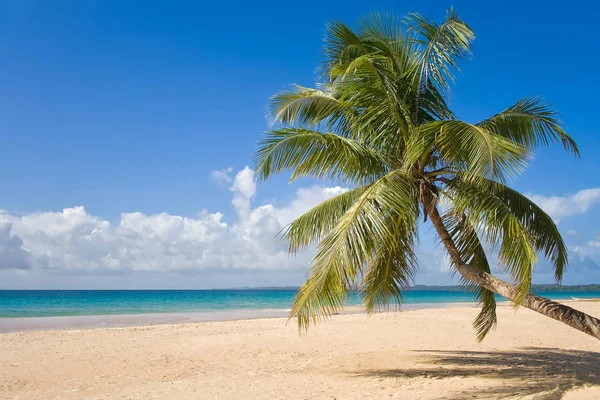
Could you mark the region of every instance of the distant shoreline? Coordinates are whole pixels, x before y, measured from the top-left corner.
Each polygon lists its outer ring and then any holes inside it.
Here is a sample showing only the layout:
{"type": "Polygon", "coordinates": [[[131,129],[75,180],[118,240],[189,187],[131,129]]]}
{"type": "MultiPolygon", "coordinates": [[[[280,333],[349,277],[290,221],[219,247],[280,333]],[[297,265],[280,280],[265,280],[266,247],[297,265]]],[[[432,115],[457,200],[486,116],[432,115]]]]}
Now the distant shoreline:
{"type": "MultiPolygon", "coordinates": [[[[0,289],[0,292],[15,292],[20,291],[24,292],[57,291],[68,291],[72,292],[79,291],[113,291],[117,292],[154,291],[250,291],[295,291],[300,288],[297,286],[267,286],[265,287],[238,287],[216,288],[194,289],[105,289],[0,289]]],[[[532,284],[531,289],[535,293],[553,292],[600,292],[600,284],[572,285],[542,284],[532,284]]],[[[415,285],[408,291],[444,291],[469,292],[464,286],[458,285],[447,285],[443,286],[429,285],[415,285]]]]}

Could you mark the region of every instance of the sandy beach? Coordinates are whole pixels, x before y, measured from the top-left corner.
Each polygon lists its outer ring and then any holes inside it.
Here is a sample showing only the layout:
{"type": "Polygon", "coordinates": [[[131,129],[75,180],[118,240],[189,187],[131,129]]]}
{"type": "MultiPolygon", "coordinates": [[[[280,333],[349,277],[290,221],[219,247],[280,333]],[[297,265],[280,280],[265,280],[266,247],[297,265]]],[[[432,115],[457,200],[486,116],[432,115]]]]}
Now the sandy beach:
{"type": "MultiPolygon", "coordinates": [[[[515,310],[505,303],[499,307],[499,327],[481,343],[477,342],[470,324],[478,309],[462,306],[439,309],[419,309],[395,313],[382,313],[370,317],[360,314],[339,315],[310,329],[307,336],[299,336],[296,325],[280,318],[109,328],[34,331],[0,334],[0,399],[372,399],[472,399],[476,398],[575,399],[600,399],[600,342],[566,326],[525,309],[515,310]]],[[[600,302],[568,302],[576,308],[596,316],[600,315],[600,302]]]]}

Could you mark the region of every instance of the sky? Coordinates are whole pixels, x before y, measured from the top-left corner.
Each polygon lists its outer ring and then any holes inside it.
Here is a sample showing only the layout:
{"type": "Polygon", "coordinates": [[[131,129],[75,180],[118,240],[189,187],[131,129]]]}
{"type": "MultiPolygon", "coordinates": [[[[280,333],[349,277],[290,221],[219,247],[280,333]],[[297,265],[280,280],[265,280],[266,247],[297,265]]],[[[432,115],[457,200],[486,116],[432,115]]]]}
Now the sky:
{"type": "MultiPolygon", "coordinates": [[[[386,11],[401,15],[414,11],[439,21],[451,3],[475,32],[474,57],[461,65],[450,103],[460,119],[475,122],[503,109],[529,94],[542,96],[561,113],[562,122],[581,147],[581,159],[573,158],[558,146],[538,151],[528,171],[510,184],[539,203],[557,222],[571,253],[564,284],[600,283],[600,178],[597,173],[600,155],[600,134],[596,121],[600,76],[594,72],[600,60],[597,44],[600,7],[592,2],[506,1],[493,3],[477,1],[427,2],[372,1],[351,3],[338,1],[268,2],[164,1],[54,1],[1,0],[0,9],[0,289],[203,288],[301,284],[315,250],[288,257],[285,243],[274,237],[284,225],[323,200],[347,189],[333,183],[302,180],[289,184],[287,175],[256,183],[250,161],[261,134],[269,128],[264,115],[269,97],[294,83],[306,86],[314,85],[326,22],[341,20],[353,26],[368,11],[386,11]]],[[[453,284],[444,253],[430,230],[423,229],[418,249],[420,272],[416,280],[420,284],[453,284]]],[[[542,261],[533,276],[536,283],[552,283],[550,267],[542,261]]]]}

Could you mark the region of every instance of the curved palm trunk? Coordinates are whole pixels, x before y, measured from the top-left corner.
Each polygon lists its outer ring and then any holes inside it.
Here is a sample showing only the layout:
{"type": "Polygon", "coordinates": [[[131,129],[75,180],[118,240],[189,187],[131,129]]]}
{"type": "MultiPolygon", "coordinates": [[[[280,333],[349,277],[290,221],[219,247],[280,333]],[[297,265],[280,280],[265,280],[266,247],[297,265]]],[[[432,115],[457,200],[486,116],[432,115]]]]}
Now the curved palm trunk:
{"type": "MultiPolygon", "coordinates": [[[[459,253],[449,233],[444,225],[436,206],[428,208],[427,212],[441,239],[453,261],[459,273],[464,277],[507,299],[515,301],[516,297],[516,287],[493,276],[485,272],[475,268],[463,262],[459,253]]],[[[544,315],[564,323],[572,327],[596,338],[600,340],[600,320],[587,314],[567,306],[534,294],[528,294],[521,304],[525,307],[544,315]]]]}

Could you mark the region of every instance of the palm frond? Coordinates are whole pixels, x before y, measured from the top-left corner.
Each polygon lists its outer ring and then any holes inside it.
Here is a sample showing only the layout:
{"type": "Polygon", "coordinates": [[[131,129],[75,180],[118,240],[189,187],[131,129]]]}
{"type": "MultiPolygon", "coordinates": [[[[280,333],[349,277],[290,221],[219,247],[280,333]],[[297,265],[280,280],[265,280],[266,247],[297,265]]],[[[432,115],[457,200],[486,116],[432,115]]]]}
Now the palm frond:
{"type": "Polygon", "coordinates": [[[320,67],[321,73],[327,82],[333,82],[339,75],[333,71],[339,64],[346,63],[363,54],[369,52],[356,33],[344,23],[340,21],[334,21],[326,26],[325,46],[323,52],[325,57],[323,65],[320,67]]]}
{"type": "Polygon", "coordinates": [[[412,124],[410,112],[401,101],[401,82],[393,68],[393,61],[384,55],[368,53],[355,58],[347,63],[341,63],[335,67],[341,77],[341,82],[350,81],[350,85],[338,84],[345,99],[357,109],[361,110],[359,128],[372,127],[368,130],[384,133],[394,129],[406,133],[412,124]],[[375,114],[379,118],[372,118],[375,114]],[[384,111],[383,115],[379,111],[384,111]],[[347,88],[351,90],[342,90],[347,88]]]}
{"type": "Polygon", "coordinates": [[[382,157],[370,148],[362,145],[358,142],[332,133],[322,133],[301,128],[285,128],[269,132],[262,140],[253,160],[258,179],[267,179],[270,175],[280,173],[284,171],[293,171],[291,180],[307,176],[330,179],[348,183],[371,182],[384,174],[386,170],[386,166],[382,157]]]}
{"type": "Polygon", "coordinates": [[[445,21],[441,24],[433,22],[416,13],[409,15],[406,20],[409,30],[417,33],[420,39],[419,43],[423,45],[419,55],[419,60],[415,76],[416,82],[419,92],[423,92],[429,82],[433,81],[442,92],[449,90],[449,82],[453,81],[453,70],[458,70],[458,62],[470,53],[471,43],[475,37],[471,28],[460,19],[454,9],[450,9],[447,13],[445,21]]]}
{"type": "Polygon", "coordinates": [[[417,258],[414,252],[414,244],[417,231],[415,215],[404,215],[399,217],[390,218],[388,224],[392,227],[391,234],[396,239],[391,241],[392,247],[383,243],[376,248],[372,263],[368,265],[360,285],[360,293],[367,312],[371,313],[377,309],[387,309],[392,301],[400,305],[404,293],[408,292],[416,274],[417,264],[417,258]]]}
{"type": "Polygon", "coordinates": [[[269,117],[271,125],[277,124],[288,125],[294,125],[298,124],[302,126],[313,127],[321,123],[328,129],[334,129],[338,133],[343,134],[348,132],[352,120],[355,116],[355,111],[341,100],[334,90],[323,90],[307,88],[295,85],[292,89],[278,94],[271,98],[269,113],[269,117]]]}
{"type": "Polygon", "coordinates": [[[362,42],[366,44],[374,51],[390,59],[394,66],[394,70],[399,76],[412,70],[417,62],[416,53],[416,42],[414,38],[403,30],[401,19],[397,18],[394,14],[375,12],[368,14],[359,21],[359,30],[362,42]]]}
{"type": "Polygon", "coordinates": [[[409,163],[422,157],[423,151],[435,148],[441,157],[458,169],[468,171],[471,177],[487,177],[502,181],[513,178],[524,170],[530,158],[530,153],[517,143],[481,127],[457,120],[429,122],[421,125],[414,136],[414,148],[406,150],[405,158],[409,163]]]}
{"type": "MultiPolygon", "coordinates": [[[[517,191],[503,184],[489,180],[480,180],[474,183],[484,190],[494,194],[498,198],[510,209],[511,213],[515,216],[531,237],[533,247],[537,253],[541,253],[553,266],[555,277],[557,282],[561,282],[564,271],[568,264],[568,249],[553,219],[537,205],[531,200],[517,191]]],[[[461,177],[461,173],[457,176],[461,177]]]]}
{"type": "Polygon", "coordinates": [[[364,193],[371,185],[365,185],[340,194],[322,202],[296,219],[284,229],[283,234],[284,239],[289,243],[289,249],[290,253],[295,253],[305,247],[318,242],[329,232],[330,232],[340,219],[364,193]]]}
{"type": "MultiPolygon", "coordinates": [[[[487,273],[491,273],[490,267],[483,247],[475,229],[464,214],[460,214],[454,209],[449,209],[443,216],[445,226],[449,231],[456,247],[464,261],[470,265],[487,273]]],[[[471,291],[476,292],[476,297],[482,307],[480,312],[474,321],[473,325],[477,334],[478,341],[482,341],[485,337],[497,325],[496,304],[494,293],[461,276],[461,284],[471,291]]]]}
{"type": "Polygon", "coordinates": [[[471,181],[466,181],[456,178],[448,181],[445,190],[458,212],[465,214],[476,229],[482,232],[491,245],[501,244],[498,250],[499,260],[501,264],[517,283],[517,288],[515,304],[519,304],[530,291],[533,266],[538,263],[534,244],[534,239],[527,228],[513,212],[509,206],[491,191],[487,190],[478,183],[471,181]]]}
{"type": "Polygon", "coordinates": [[[393,71],[394,91],[387,90],[399,99],[398,103],[402,106],[403,116],[407,122],[417,123],[411,119],[415,109],[418,109],[419,121],[432,121],[433,117],[446,118],[452,115],[445,100],[444,96],[438,89],[432,80],[428,80],[420,86],[416,87],[414,83],[415,79],[415,73],[419,70],[422,60],[421,48],[424,42],[418,39],[417,32],[403,31],[403,26],[393,14],[379,13],[371,13],[361,20],[359,27],[359,35],[363,44],[373,53],[390,60],[389,68],[393,71]]]}
{"type": "Polygon", "coordinates": [[[397,240],[389,224],[389,218],[411,213],[416,215],[418,211],[415,204],[416,183],[413,178],[399,171],[392,171],[370,186],[340,219],[325,237],[320,241],[317,254],[314,259],[305,284],[298,290],[290,316],[297,316],[299,328],[306,328],[311,320],[315,322],[339,311],[343,305],[349,289],[355,285],[365,266],[372,262],[378,248],[383,245],[389,248],[396,246],[397,240]]]}
{"type": "Polygon", "coordinates": [[[540,97],[528,97],[522,99],[502,112],[495,115],[477,124],[479,126],[518,143],[530,151],[534,150],[540,146],[547,146],[551,143],[556,142],[561,142],[564,148],[579,157],[579,149],[573,138],[563,130],[557,117],[558,113],[552,109],[540,97]]]}

